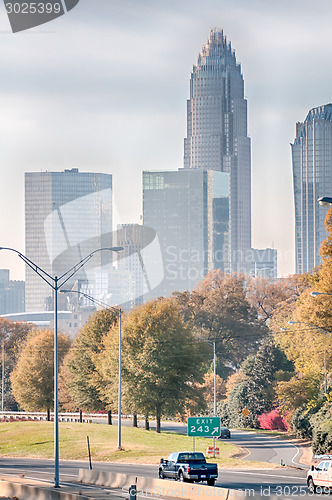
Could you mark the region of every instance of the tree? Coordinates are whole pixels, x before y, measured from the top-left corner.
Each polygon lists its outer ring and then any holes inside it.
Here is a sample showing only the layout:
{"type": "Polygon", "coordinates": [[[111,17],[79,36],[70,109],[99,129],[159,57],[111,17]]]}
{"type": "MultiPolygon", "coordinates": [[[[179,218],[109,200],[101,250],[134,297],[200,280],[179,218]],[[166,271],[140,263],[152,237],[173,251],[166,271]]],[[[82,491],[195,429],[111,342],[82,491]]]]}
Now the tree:
{"type": "Polygon", "coordinates": [[[94,380],[95,372],[95,355],[100,353],[103,338],[109,331],[111,327],[117,324],[118,318],[116,314],[109,310],[105,309],[96,312],[91,316],[86,324],[80,331],[74,341],[64,363],[64,369],[69,373],[69,377],[62,377],[66,385],[61,387],[68,406],[69,394],[71,396],[74,406],[82,410],[89,411],[95,411],[99,410],[104,406],[94,380]]]}
{"type": "Polygon", "coordinates": [[[276,281],[272,279],[261,277],[252,278],[248,283],[247,288],[247,297],[250,304],[257,312],[259,318],[268,323],[273,316],[280,314],[281,311],[285,312],[291,310],[299,296],[309,285],[309,277],[306,275],[294,275],[276,281]]]}
{"type": "MultiPolygon", "coordinates": [[[[17,364],[11,375],[11,380],[13,392],[16,400],[23,409],[29,411],[47,411],[49,419],[50,410],[53,406],[54,366],[54,333],[51,329],[32,332],[20,354],[17,364]]],[[[70,346],[70,341],[67,336],[58,333],[58,357],[60,365],[70,346]]]]}
{"type": "Polygon", "coordinates": [[[267,333],[264,322],[258,319],[257,312],[250,304],[246,296],[246,276],[237,274],[224,275],[220,270],[209,272],[205,279],[191,292],[176,293],[175,296],[185,321],[189,322],[191,328],[204,338],[216,341],[216,351],[220,360],[222,360],[224,365],[228,364],[237,368],[243,360],[251,353],[255,352],[259,347],[261,341],[267,333]]]}
{"type": "MultiPolygon", "coordinates": [[[[17,410],[17,404],[12,393],[10,381],[10,375],[16,365],[19,354],[22,349],[31,330],[33,325],[25,322],[18,322],[10,321],[4,318],[0,318],[0,346],[2,349],[2,342],[4,342],[5,358],[5,372],[4,389],[5,387],[4,396],[4,408],[10,410],[17,410]]],[[[0,370],[2,373],[2,354],[1,352],[0,361],[0,370]]]]}
{"type": "MultiPolygon", "coordinates": [[[[258,416],[272,410],[275,402],[275,395],[276,375],[283,371],[291,371],[293,368],[292,363],[288,361],[284,353],[274,343],[271,339],[265,339],[256,356],[249,356],[242,364],[240,370],[241,374],[238,381],[229,394],[227,405],[227,413],[232,425],[259,427],[258,416]],[[246,417],[243,416],[242,411],[246,407],[251,413],[246,417]]],[[[225,407],[222,412],[226,412],[225,407]]]]}
{"type": "MultiPolygon", "coordinates": [[[[161,430],[160,423],[162,415],[173,415],[184,412],[189,401],[197,401],[199,390],[197,384],[203,382],[203,368],[207,360],[208,345],[193,336],[181,317],[176,301],[170,298],[162,299],[153,300],[131,311],[123,323],[122,360],[122,372],[123,400],[124,406],[134,412],[139,412],[145,415],[155,415],[157,420],[157,433],[161,430]]],[[[104,339],[102,352],[95,357],[97,371],[100,378],[99,389],[102,393],[104,400],[112,401],[115,399],[117,383],[117,341],[114,329],[104,339]]]]}
{"type": "MultiPolygon", "coordinates": [[[[206,402],[210,403],[214,402],[214,374],[208,371],[204,376],[204,385],[203,383],[204,397],[206,402]]],[[[218,375],[216,375],[216,398],[217,402],[225,398],[226,388],[226,382],[218,375]]]]}

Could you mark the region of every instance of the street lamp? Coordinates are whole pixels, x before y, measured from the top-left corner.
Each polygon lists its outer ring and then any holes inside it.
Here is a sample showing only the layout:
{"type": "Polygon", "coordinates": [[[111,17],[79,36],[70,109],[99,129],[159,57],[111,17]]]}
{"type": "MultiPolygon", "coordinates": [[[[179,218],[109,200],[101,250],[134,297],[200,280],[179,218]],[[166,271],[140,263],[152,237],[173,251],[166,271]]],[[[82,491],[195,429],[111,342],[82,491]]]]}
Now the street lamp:
{"type": "Polygon", "coordinates": [[[117,314],[119,318],[119,374],[118,397],[118,450],[121,450],[121,390],[122,392],[121,383],[121,379],[122,379],[121,375],[122,369],[121,370],[122,360],[122,341],[121,320],[122,312],[121,308],[110,306],[81,291],[77,290],[61,290],[61,293],[76,293],[83,296],[95,304],[100,306],[117,314]]]}
{"type": "MultiPolygon", "coordinates": [[[[217,415],[217,411],[216,392],[216,341],[214,340],[209,340],[202,337],[197,334],[193,334],[201,340],[205,341],[211,346],[213,346],[213,354],[214,374],[214,417],[218,416],[217,415]]],[[[213,437],[213,457],[215,457],[215,437],[213,437]]]]}
{"type": "Polygon", "coordinates": [[[317,200],[320,205],[326,207],[330,207],[332,204],[332,198],[330,197],[321,197],[317,200]]]}
{"type": "Polygon", "coordinates": [[[309,294],[313,297],[316,297],[320,295],[330,295],[331,297],[332,293],[324,292],[320,292],[314,291],[309,294]]]}
{"type": "MultiPolygon", "coordinates": [[[[289,326],[290,325],[303,324],[317,330],[322,333],[332,338],[332,333],[328,331],[309,323],[304,322],[288,321],[289,326]]],[[[327,394],[327,380],[326,361],[326,349],[324,352],[324,386],[325,394],[327,394]]],[[[316,292],[311,292],[314,293],[316,292]]]]}
{"type": "Polygon", "coordinates": [[[57,276],[54,277],[40,267],[27,257],[17,250],[9,247],[0,247],[0,250],[7,250],[16,253],[21,259],[27,265],[47,283],[54,290],[54,456],[55,463],[54,468],[54,487],[59,488],[59,441],[58,418],[58,313],[57,309],[58,307],[57,300],[58,290],[80,269],[92,258],[95,253],[106,250],[118,252],[124,249],[121,247],[109,247],[96,249],[59,277],[57,276]]]}
{"type": "Polygon", "coordinates": [[[5,369],[5,352],[4,341],[4,337],[2,340],[2,400],[1,405],[2,413],[4,410],[4,387],[5,369]]]}

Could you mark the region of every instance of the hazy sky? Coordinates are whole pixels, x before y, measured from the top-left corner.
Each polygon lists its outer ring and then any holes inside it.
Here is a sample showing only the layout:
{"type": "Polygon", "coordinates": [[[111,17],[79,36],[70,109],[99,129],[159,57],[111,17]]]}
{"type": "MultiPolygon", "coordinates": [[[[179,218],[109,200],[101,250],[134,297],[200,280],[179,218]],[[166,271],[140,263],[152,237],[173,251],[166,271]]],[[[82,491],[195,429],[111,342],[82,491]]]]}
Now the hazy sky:
{"type": "MultiPolygon", "coordinates": [[[[249,114],[249,133],[252,139],[253,245],[258,248],[275,246],[279,251],[279,271],[282,276],[294,272],[294,217],[290,146],[294,139],[296,122],[304,120],[309,109],[332,101],[332,37],[331,30],[332,0],[226,0],[80,0],[78,6],[64,16],[50,23],[22,33],[12,34],[3,4],[0,5],[0,110],[1,181],[0,186],[1,233],[0,246],[9,246],[24,251],[24,172],[78,167],[81,171],[112,172],[116,203],[123,223],[137,222],[141,213],[141,170],[146,169],[176,169],[182,165],[184,139],[186,128],[186,101],[189,96],[189,82],[192,66],[212,27],[220,27],[231,42],[244,75],[249,114]]],[[[0,268],[12,268],[12,279],[24,279],[24,267],[16,256],[1,252],[0,268]]]]}

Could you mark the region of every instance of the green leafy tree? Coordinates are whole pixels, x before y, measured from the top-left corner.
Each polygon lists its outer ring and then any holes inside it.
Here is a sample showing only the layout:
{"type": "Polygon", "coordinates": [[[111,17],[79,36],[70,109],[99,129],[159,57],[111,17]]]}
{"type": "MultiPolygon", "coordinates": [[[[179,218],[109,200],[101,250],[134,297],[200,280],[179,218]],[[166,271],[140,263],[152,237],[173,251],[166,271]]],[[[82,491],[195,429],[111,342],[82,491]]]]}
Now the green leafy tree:
{"type": "Polygon", "coordinates": [[[293,367],[292,363],[288,361],[283,351],[275,345],[271,339],[267,339],[263,343],[256,356],[249,356],[241,365],[239,382],[234,386],[229,395],[227,403],[227,409],[223,408],[222,412],[227,414],[231,424],[235,426],[252,427],[259,427],[258,416],[263,413],[271,411],[274,406],[275,400],[276,375],[286,371],[292,371],[293,367]],[[243,416],[242,411],[245,407],[251,412],[247,417],[243,416]]]}
{"type": "Polygon", "coordinates": [[[97,411],[104,407],[94,380],[95,372],[95,355],[100,353],[103,338],[109,331],[112,326],[117,324],[118,318],[116,314],[106,309],[95,312],[80,331],[74,341],[71,348],[66,357],[63,370],[67,373],[62,377],[63,383],[61,389],[63,402],[68,408],[71,399],[74,407],[86,411],[97,411]]]}
{"type": "MultiPolygon", "coordinates": [[[[16,322],[8,320],[4,318],[0,318],[0,344],[1,350],[4,342],[5,359],[4,400],[4,408],[8,410],[17,410],[17,403],[13,395],[10,380],[10,376],[17,362],[20,353],[33,326],[34,325],[24,322],[16,322]]],[[[2,353],[1,351],[0,361],[0,371],[2,374],[2,353]]]]}
{"type": "MultiPolygon", "coordinates": [[[[11,375],[12,390],[16,400],[23,409],[29,411],[47,411],[49,416],[50,411],[53,406],[54,368],[54,332],[50,330],[43,330],[32,332],[20,354],[16,366],[11,375]]],[[[70,341],[67,336],[58,333],[58,357],[60,366],[70,346],[70,341]]]]}
{"type": "MultiPolygon", "coordinates": [[[[139,308],[133,309],[123,323],[122,360],[123,406],[133,412],[139,412],[145,415],[155,415],[157,420],[157,432],[160,432],[160,423],[162,415],[173,415],[187,411],[189,402],[197,402],[202,389],[197,386],[203,382],[204,367],[206,369],[208,346],[203,343],[193,336],[181,317],[176,301],[170,298],[150,301],[139,308]]],[[[117,392],[118,372],[118,355],[116,330],[112,329],[103,342],[103,350],[96,358],[96,366],[100,380],[98,385],[105,401],[115,401],[117,392]]]]}

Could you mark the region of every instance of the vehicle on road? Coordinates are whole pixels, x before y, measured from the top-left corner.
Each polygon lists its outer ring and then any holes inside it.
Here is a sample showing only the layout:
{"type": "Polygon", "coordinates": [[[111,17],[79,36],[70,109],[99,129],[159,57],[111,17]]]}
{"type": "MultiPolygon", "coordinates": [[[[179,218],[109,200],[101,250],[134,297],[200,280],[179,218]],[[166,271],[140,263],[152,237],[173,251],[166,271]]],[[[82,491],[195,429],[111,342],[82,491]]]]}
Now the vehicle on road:
{"type": "Polygon", "coordinates": [[[174,452],[168,456],[167,460],[161,459],[159,466],[159,479],[170,478],[181,481],[196,482],[206,481],[208,485],[213,486],[218,476],[218,468],[216,463],[207,463],[204,454],[199,452],[174,452]]]}
{"type": "Polygon", "coordinates": [[[332,487],[332,455],[321,455],[314,457],[321,460],[317,466],[312,466],[307,475],[307,485],[310,493],[323,492],[328,492],[332,487]]]}
{"type": "Polygon", "coordinates": [[[218,439],[229,439],[231,438],[231,434],[230,430],[226,427],[221,427],[220,430],[220,437],[219,435],[218,439]]]}

